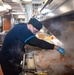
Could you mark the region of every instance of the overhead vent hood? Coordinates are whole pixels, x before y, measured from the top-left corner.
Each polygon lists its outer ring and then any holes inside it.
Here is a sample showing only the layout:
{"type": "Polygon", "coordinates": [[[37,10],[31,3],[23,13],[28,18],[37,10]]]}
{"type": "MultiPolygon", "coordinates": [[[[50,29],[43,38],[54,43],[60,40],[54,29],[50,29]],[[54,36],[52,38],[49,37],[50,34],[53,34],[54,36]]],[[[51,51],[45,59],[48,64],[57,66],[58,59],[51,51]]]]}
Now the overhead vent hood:
{"type": "Polygon", "coordinates": [[[74,0],[52,0],[52,2],[50,3],[47,2],[47,5],[41,9],[40,13],[43,14],[44,19],[43,17],[42,20],[49,19],[47,18],[52,18],[66,14],[71,13],[69,12],[74,12],[74,0]],[[45,9],[48,9],[50,11],[43,13],[41,12],[45,11],[45,9]],[[43,10],[43,8],[44,8],[44,9],[43,10]]]}

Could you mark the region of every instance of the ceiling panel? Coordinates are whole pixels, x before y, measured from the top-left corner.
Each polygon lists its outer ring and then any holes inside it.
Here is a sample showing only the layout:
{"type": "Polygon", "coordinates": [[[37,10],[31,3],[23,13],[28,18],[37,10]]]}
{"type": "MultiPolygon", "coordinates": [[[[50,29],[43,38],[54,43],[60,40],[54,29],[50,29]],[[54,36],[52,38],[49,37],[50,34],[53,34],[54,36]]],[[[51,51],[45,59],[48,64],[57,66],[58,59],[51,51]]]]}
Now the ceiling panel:
{"type": "Polygon", "coordinates": [[[13,2],[13,0],[3,0],[3,2],[13,2]]]}
{"type": "Polygon", "coordinates": [[[68,1],[64,3],[64,4],[54,11],[53,12],[57,14],[58,13],[59,14],[63,14],[69,12],[74,11],[74,5],[73,0],[68,0],[68,1]]]}
{"type": "Polygon", "coordinates": [[[8,3],[12,8],[12,10],[22,10],[21,5],[17,3],[8,3]]]}
{"type": "Polygon", "coordinates": [[[21,1],[19,0],[3,0],[3,2],[11,3],[12,2],[16,2],[17,3],[21,1]]]}

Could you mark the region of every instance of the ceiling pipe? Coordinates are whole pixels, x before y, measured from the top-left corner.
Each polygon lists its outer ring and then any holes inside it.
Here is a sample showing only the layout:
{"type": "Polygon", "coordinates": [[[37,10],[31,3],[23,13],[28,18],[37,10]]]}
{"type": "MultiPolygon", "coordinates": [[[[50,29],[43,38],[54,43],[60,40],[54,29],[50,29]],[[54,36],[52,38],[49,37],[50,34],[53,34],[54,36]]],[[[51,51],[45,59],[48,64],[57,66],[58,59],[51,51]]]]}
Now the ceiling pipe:
{"type": "Polygon", "coordinates": [[[32,4],[26,4],[24,5],[25,9],[25,22],[28,22],[32,16],[32,4]]]}
{"type": "Polygon", "coordinates": [[[54,0],[48,0],[41,10],[40,11],[40,12],[45,8],[47,4],[49,4],[54,0]]]}

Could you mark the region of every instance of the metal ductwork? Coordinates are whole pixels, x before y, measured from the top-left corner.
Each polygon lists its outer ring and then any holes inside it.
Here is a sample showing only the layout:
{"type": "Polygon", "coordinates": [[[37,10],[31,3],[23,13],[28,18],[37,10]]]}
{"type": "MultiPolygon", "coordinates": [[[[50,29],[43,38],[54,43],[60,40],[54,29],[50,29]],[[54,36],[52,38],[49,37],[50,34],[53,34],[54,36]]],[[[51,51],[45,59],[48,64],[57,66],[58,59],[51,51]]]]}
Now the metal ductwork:
{"type": "Polygon", "coordinates": [[[62,0],[56,1],[58,0],[54,0],[50,3],[47,3],[47,4],[45,8],[40,11],[42,11],[46,9],[50,10],[44,14],[42,15],[44,15],[44,19],[43,20],[47,19],[52,18],[63,15],[73,12],[74,12],[74,0],[62,0]],[[51,15],[52,14],[54,15],[51,15]]]}

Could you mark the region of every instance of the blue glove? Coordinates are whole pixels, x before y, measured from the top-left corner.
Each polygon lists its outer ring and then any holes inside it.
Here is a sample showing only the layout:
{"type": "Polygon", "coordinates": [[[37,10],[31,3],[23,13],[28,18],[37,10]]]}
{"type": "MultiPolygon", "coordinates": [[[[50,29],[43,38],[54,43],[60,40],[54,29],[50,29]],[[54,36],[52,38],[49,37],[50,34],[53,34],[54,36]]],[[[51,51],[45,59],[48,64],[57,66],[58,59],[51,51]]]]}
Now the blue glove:
{"type": "Polygon", "coordinates": [[[58,47],[57,51],[63,55],[65,55],[65,50],[63,49],[64,48],[58,47]]]}

